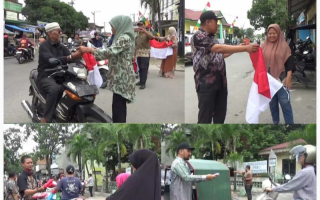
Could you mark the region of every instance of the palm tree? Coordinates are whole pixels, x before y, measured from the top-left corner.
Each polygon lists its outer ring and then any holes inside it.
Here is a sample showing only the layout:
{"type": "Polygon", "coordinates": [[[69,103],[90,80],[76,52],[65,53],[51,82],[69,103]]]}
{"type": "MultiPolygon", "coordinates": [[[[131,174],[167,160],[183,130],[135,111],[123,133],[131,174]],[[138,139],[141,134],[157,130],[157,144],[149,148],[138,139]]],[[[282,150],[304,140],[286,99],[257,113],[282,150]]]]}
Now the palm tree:
{"type": "Polygon", "coordinates": [[[146,10],[149,6],[149,8],[152,12],[152,21],[153,19],[152,27],[155,28],[155,15],[157,12],[158,18],[158,31],[161,35],[161,28],[160,21],[161,23],[160,16],[161,9],[160,4],[160,0],[140,0],[141,6],[142,8],[143,6],[146,10]]]}
{"type": "Polygon", "coordinates": [[[82,177],[82,161],[81,163],[82,156],[82,152],[84,152],[86,147],[90,146],[90,142],[88,141],[87,136],[86,134],[76,134],[73,139],[68,141],[67,143],[69,147],[69,150],[67,156],[73,158],[73,160],[77,160],[78,161],[79,171],[82,177]]]}
{"type": "MultiPolygon", "coordinates": [[[[229,163],[227,164],[236,170],[238,166],[240,166],[243,162],[243,157],[242,155],[235,152],[230,153],[226,158],[226,162],[229,163]]],[[[234,173],[234,191],[236,191],[236,181],[237,175],[238,174],[234,173]]]]}
{"type": "Polygon", "coordinates": [[[196,125],[192,131],[198,133],[199,138],[195,144],[196,147],[200,147],[196,149],[199,149],[204,147],[204,145],[210,145],[210,149],[212,154],[213,160],[215,160],[215,153],[220,153],[221,151],[221,146],[219,142],[220,139],[221,141],[221,125],[212,124],[208,124],[204,125],[205,124],[198,124],[200,125],[196,125]]]}
{"type": "Polygon", "coordinates": [[[167,144],[166,150],[166,154],[169,156],[174,157],[176,156],[176,150],[179,144],[183,142],[189,142],[189,140],[186,135],[184,131],[174,131],[173,134],[166,137],[165,140],[167,144]]]}
{"type": "Polygon", "coordinates": [[[128,125],[125,125],[124,131],[128,136],[129,141],[133,144],[133,150],[136,150],[149,147],[151,142],[151,137],[152,129],[151,129],[149,124],[132,124],[128,125]]]}

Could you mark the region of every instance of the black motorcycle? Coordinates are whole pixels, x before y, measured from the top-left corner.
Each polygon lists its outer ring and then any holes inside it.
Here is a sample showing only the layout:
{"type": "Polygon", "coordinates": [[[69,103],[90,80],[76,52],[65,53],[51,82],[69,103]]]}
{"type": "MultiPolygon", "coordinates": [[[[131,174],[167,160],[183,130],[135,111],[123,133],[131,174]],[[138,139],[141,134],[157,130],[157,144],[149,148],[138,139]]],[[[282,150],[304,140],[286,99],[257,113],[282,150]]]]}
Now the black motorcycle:
{"type": "Polygon", "coordinates": [[[22,48],[23,47],[19,47],[16,53],[16,59],[18,60],[19,64],[21,64],[25,62],[33,61],[32,55],[31,54],[28,50],[29,47],[29,49],[33,52],[34,52],[34,48],[29,43],[28,46],[28,48],[22,48]]]}
{"type": "MultiPolygon", "coordinates": [[[[84,74],[79,74],[75,73],[72,66],[64,65],[61,64],[60,60],[54,58],[50,58],[49,61],[54,68],[45,70],[47,72],[53,72],[49,77],[54,77],[57,81],[63,85],[65,90],[63,95],[56,108],[53,120],[53,123],[81,123],[85,122],[98,123],[112,123],[112,118],[100,108],[94,104],[95,98],[99,92],[97,86],[89,84],[84,74]]],[[[24,100],[22,102],[22,107],[27,111],[28,115],[34,123],[39,123],[43,115],[46,102],[46,97],[39,89],[36,83],[37,79],[38,71],[35,69],[31,71],[29,79],[31,83],[29,91],[29,95],[33,97],[31,106],[28,101],[24,100]]]]}

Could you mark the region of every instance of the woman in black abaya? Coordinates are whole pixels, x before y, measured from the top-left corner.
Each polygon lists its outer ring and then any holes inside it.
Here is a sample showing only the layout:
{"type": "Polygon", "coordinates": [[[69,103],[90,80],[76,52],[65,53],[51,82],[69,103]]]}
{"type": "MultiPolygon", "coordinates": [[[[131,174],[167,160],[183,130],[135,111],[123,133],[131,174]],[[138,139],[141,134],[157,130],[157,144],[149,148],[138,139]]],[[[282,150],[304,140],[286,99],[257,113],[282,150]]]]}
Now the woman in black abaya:
{"type": "Polygon", "coordinates": [[[132,165],[134,169],[134,172],[115,193],[105,200],[161,200],[161,183],[160,168],[158,160],[157,155],[151,151],[146,149],[140,149],[129,155],[129,160],[132,165]]]}

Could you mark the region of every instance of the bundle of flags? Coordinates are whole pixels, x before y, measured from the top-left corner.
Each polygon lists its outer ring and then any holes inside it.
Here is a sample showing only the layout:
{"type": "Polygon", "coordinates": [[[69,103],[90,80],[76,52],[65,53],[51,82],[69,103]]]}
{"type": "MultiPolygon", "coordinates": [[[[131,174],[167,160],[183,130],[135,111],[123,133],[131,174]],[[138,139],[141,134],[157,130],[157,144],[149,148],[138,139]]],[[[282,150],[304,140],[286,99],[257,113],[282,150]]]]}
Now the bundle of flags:
{"type": "MultiPolygon", "coordinates": [[[[194,30],[198,30],[200,27],[200,23],[201,25],[200,18],[197,22],[196,27],[195,26],[194,30]]],[[[210,2],[208,2],[205,7],[203,11],[204,12],[206,12],[209,8],[210,10],[210,2]]]]}
{"type": "Polygon", "coordinates": [[[233,29],[235,23],[238,18],[238,15],[236,18],[232,23],[229,29],[229,32],[232,28],[233,29]]]}
{"type": "Polygon", "coordinates": [[[261,112],[265,111],[269,107],[269,103],[275,94],[283,87],[282,83],[277,80],[267,73],[265,65],[261,48],[259,48],[259,51],[249,54],[254,68],[255,69],[254,80],[251,87],[248,99],[246,113],[246,121],[250,124],[259,124],[259,116],[261,112]]]}
{"type": "Polygon", "coordinates": [[[99,71],[99,69],[97,65],[97,63],[94,56],[93,55],[89,53],[85,53],[83,56],[83,58],[86,64],[86,66],[88,70],[88,75],[87,77],[91,85],[95,85],[99,88],[100,88],[103,82],[103,80],[99,71]]]}
{"type": "Polygon", "coordinates": [[[171,41],[167,42],[159,42],[156,40],[151,40],[149,41],[151,49],[150,52],[150,57],[161,59],[166,59],[167,56],[173,55],[173,49],[170,47],[173,43],[171,41]]]}
{"type": "MultiPolygon", "coordinates": [[[[143,22],[144,20],[145,25],[151,30],[152,29],[154,31],[151,26],[151,24],[149,20],[142,15],[140,11],[139,12],[139,17],[143,22]]],[[[160,37],[160,33],[159,33],[155,31],[158,37],[159,35],[160,37]]]]}

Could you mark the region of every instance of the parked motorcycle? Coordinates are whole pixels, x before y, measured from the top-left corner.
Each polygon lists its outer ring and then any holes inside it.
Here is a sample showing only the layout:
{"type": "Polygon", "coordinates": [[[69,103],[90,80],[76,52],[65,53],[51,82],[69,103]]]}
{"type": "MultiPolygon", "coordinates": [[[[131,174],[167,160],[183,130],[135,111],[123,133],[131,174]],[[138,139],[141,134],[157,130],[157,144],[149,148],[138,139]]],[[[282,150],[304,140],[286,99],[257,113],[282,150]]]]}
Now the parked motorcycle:
{"type": "Polygon", "coordinates": [[[4,57],[11,57],[16,55],[16,50],[14,46],[14,45],[11,44],[8,48],[4,48],[4,57]]]}
{"type": "MultiPolygon", "coordinates": [[[[67,123],[71,122],[80,123],[87,122],[100,123],[112,123],[112,118],[100,108],[94,104],[95,98],[99,92],[97,86],[93,85],[90,85],[87,79],[87,74],[80,70],[76,73],[71,66],[61,64],[61,61],[55,58],[50,58],[49,61],[54,68],[44,70],[47,72],[53,72],[49,77],[55,78],[64,88],[64,94],[57,106],[54,114],[53,123],[67,123]]],[[[26,111],[34,123],[39,123],[43,115],[46,102],[46,97],[39,89],[36,83],[37,79],[38,71],[34,69],[31,71],[29,79],[31,84],[29,91],[29,95],[32,96],[32,101],[31,106],[27,100],[22,101],[22,106],[26,111]]]]}
{"type": "Polygon", "coordinates": [[[33,53],[34,51],[34,49],[32,45],[28,44],[28,48],[27,48],[18,47],[18,49],[16,53],[16,59],[18,60],[19,64],[21,64],[25,62],[33,61],[33,58],[31,58],[31,55],[28,50],[29,47],[33,53]]]}

